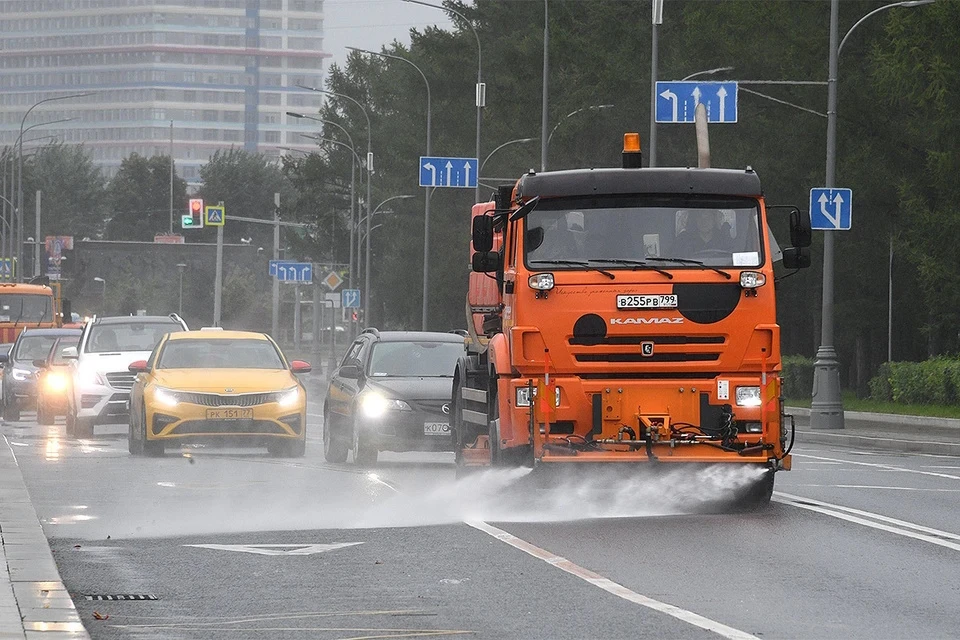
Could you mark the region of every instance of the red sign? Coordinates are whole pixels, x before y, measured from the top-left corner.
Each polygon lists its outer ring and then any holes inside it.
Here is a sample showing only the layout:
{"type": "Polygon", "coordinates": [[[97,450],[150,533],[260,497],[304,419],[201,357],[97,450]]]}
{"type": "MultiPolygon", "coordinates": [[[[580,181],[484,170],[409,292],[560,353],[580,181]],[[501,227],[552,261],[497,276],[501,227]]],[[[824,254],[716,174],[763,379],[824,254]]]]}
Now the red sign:
{"type": "Polygon", "coordinates": [[[184,236],[177,234],[157,234],[154,238],[154,243],[173,244],[184,244],[184,236]]]}

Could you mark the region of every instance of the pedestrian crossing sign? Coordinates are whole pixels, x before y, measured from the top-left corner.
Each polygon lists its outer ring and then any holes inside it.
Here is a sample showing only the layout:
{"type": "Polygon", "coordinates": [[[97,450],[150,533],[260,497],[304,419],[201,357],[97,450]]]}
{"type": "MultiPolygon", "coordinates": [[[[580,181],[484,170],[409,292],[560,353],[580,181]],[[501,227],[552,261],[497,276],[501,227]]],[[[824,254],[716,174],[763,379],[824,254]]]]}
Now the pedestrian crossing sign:
{"type": "Polygon", "coordinates": [[[225,208],[222,204],[217,206],[206,206],[204,210],[204,224],[208,226],[224,226],[225,220],[225,208]]]}

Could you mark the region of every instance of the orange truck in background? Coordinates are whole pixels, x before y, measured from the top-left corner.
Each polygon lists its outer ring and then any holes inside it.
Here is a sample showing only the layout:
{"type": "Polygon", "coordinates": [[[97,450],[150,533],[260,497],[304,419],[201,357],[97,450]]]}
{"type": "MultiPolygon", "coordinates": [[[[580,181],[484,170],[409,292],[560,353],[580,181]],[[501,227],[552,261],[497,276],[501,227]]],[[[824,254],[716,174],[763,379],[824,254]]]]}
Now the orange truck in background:
{"type": "Polygon", "coordinates": [[[749,465],[762,470],[738,498],[753,504],[769,503],[776,471],[790,469],[793,436],[785,418],[780,390],[780,339],[776,316],[774,262],[781,259],[788,270],[810,266],[810,220],[794,207],[789,208],[791,247],[780,250],[768,227],[774,208],[766,205],[758,176],[752,169],[642,168],[638,135],[626,134],[622,168],[530,172],[472,210],[471,283],[468,301],[469,353],[456,365],[451,421],[458,466],[558,466],[588,463],[749,465]]]}
{"type": "Polygon", "coordinates": [[[70,304],[61,297],[59,282],[51,283],[45,278],[39,278],[27,283],[0,283],[0,344],[13,343],[24,328],[50,328],[63,326],[64,313],[70,321],[70,304]]]}

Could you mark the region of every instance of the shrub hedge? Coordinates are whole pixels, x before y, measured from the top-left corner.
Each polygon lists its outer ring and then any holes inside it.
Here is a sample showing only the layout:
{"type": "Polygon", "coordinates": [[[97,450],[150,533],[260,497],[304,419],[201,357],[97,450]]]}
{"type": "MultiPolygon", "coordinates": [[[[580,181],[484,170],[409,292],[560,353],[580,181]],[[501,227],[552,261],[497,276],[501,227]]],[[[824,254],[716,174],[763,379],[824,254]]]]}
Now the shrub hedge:
{"type": "Polygon", "coordinates": [[[960,360],[940,357],[921,362],[901,362],[885,363],[879,368],[877,376],[870,381],[870,396],[872,400],[911,404],[955,405],[960,403],[960,360]]]}
{"type": "Polygon", "coordinates": [[[814,376],[814,363],[812,359],[801,356],[784,356],[782,360],[782,394],[785,398],[792,399],[807,398],[811,396],[814,376]]]}

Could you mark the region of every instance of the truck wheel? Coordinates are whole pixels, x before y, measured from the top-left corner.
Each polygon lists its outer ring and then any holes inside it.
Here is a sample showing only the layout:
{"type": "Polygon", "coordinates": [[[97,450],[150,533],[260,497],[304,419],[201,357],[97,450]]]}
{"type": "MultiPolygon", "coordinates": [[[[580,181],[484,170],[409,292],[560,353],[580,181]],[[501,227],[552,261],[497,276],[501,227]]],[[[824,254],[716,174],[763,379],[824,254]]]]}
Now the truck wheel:
{"type": "Polygon", "coordinates": [[[762,477],[758,479],[743,489],[739,494],[737,498],[736,509],[739,511],[755,511],[763,509],[769,506],[774,488],[775,474],[773,470],[767,470],[762,477]]]}
{"type": "Polygon", "coordinates": [[[337,464],[346,462],[348,455],[348,448],[342,437],[338,437],[334,430],[334,426],[328,412],[324,412],[323,430],[322,434],[324,451],[324,459],[328,462],[337,464]]]}

